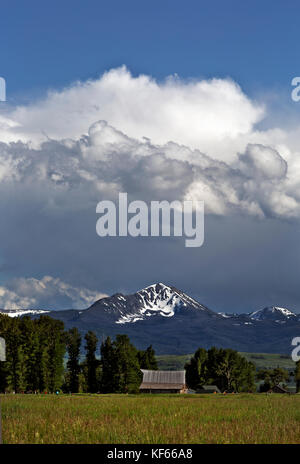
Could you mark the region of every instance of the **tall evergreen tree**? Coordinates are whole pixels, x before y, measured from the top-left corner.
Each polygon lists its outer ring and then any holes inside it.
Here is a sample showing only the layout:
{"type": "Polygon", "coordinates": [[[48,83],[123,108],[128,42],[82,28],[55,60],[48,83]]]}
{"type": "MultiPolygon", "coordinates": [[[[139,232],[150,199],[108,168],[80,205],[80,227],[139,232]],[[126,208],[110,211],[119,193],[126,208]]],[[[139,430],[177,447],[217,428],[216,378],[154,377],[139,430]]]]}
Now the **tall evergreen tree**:
{"type": "Polygon", "coordinates": [[[23,347],[24,346],[20,346],[19,348],[18,346],[18,359],[16,371],[17,373],[17,391],[20,392],[25,392],[28,390],[27,375],[27,369],[30,365],[28,362],[27,356],[23,347]]]}
{"type": "Polygon", "coordinates": [[[73,393],[78,393],[79,389],[79,382],[80,366],[79,359],[80,355],[81,337],[79,333],[77,328],[71,328],[67,333],[67,346],[68,356],[67,367],[69,374],[69,382],[68,389],[73,393]]]}
{"type": "Polygon", "coordinates": [[[185,366],[186,374],[186,381],[189,387],[196,390],[201,388],[205,384],[207,380],[207,368],[206,364],[207,360],[207,351],[202,348],[198,348],[194,355],[190,360],[185,366]]]}
{"type": "Polygon", "coordinates": [[[139,364],[141,369],[154,370],[158,370],[157,361],[155,356],[155,352],[151,344],[145,351],[138,351],[138,358],[139,364]]]}
{"type": "Polygon", "coordinates": [[[26,363],[26,379],[23,383],[24,386],[26,382],[25,390],[32,391],[38,389],[39,385],[39,379],[40,367],[38,362],[39,360],[39,352],[40,348],[39,343],[39,334],[37,329],[36,324],[29,316],[24,316],[20,321],[21,341],[20,339],[21,346],[22,344],[23,357],[26,363]]]}
{"type": "Polygon", "coordinates": [[[98,362],[95,355],[97,347],[98,339],[93,331],[89,331],[85,336],[86,346],[85,344],[86,354],[86,360],[85,360],[87,371],[87,380],[86,378],[87,388],[88,392],[92,393],[96,393],[98,391],[97,376],[96,372],[97,370],[98,362]]]}
{"type": "Polygon", "coordinates": [[[38,356],[39,368],[39,389],[54,392],[62,385],[64,367],[63,360],[66,348],[66,335],[64,331],[64,325],[62,321],[55,320],[47,316],[43,315],[38,320],[36,329],[39,334],[39,344],[40,344],[38,356]]]}
{"type": "Polygon", "coordinates": [[[142,375],[138,361],[137,350],[131,343],[127,335],[117,335],[114,344],[115,351],[116,357],[116,361],[118,383],[117,392],[122,393],[134,393],[138,392],[142,379],[142,375]]]}
{"type": "Polygon", "coordinates": [[[100,351],[101,357],[101,363],[102,371],[100,387],[102,393],[108,393],[113,392],[117,390],[118,382],[117,362],[115,350],[110,337],[107,337],[105,341],[102,342],[100,351]]]}
{"type": "Polygon", "coordinates": [[[19,384],[19,360],[20,352],[19,350],[21,334],[18,324],[18,320],[13,320],[11,324],[9,324],[9,330],[3,334],[6,342],[6,363],[5,361],[7,371],[6,382],[6,388],[10,391],[18,392],[19,384]]]}
{"type": "Polygon", "coordinates": [[[112,343],[109,336],[101,346],[101,358],[102,372],[101,391],[105,393],[111,392],[120,393],[134,393],[138,392],[140,384],[142,380],[142,374],[140,368],[137,349],[131,344],[127,335],[117,335],[115,341],[112,343]]]}
{"type": "Polygon", "coordinates": [[[48,346],[44,346],[39,354],[40,362],[39,383],[38,391],[50,391],[51,378],[51,374],[49,369],[50,359],[48,348],[48,346]]]}

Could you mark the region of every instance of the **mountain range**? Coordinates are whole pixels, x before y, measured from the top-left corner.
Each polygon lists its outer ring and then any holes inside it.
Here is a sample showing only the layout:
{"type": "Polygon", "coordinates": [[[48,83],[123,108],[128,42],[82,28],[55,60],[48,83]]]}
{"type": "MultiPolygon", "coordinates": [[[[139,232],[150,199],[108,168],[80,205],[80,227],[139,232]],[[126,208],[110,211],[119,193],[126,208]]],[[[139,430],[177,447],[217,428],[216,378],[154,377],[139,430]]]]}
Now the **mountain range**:
{"type": "Polygon", "coordinates": [[[79,310],[74,309],[57,311],[38,309],[26,309],[8,310],[0,309],[0,313],[13,317],[22,317],[26,315],[36,318],[44,314],[63,321],[66,328],[77,327],[82,334],[89,330],[93,330],[101,341],[108,335],[112,337],[119,333],[127,334],[138,349],[143,349],[152,344],[157,354],[181,354],[192,353],[199,347],[207,348],[214,346],[234,349],[247,352],[282,353],[291,353],[291,342],[294,337],[300,336],[300,316],[285,308],[274,306],[267,307],[251,313],[239,314],[218,313],[208,308],[175,287],[159,283],[149,286],[131,295],[124,295],[120,293],[98,300],[87,309],[79,310]]]}

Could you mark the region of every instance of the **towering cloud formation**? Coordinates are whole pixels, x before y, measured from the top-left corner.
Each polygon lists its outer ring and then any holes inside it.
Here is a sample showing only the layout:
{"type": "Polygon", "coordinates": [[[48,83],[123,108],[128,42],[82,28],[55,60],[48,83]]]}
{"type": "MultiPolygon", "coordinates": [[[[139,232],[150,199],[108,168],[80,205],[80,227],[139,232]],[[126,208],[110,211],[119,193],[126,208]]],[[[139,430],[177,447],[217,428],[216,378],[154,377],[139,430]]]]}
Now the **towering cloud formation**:
{"type": "Polygon", "coordinates": [[[263,106],[251,101],[241,90],[237,84],[230,80],[213,79],[208,81],[183,81],[176,77],[171,77],[160,83],[145,75],[133,77],[125,67],[110,70],[97,80],[77,83],[59,92],[50,92],[46,98],[28,106],[12,109],[0,123],[1,138],[7,140],[15,140],[19,137],[24,141],[31,140],[36,142],[45,139],[45,134],[52,139],[69,138],[79,138],[96,120],[105,120],[132,138],[141,139],[148,136],[155,144],[163,144],[172,141],[215,154],[210,151],[225,139],[231,139],[250,132],[255,124],[262,119],[264,113],[263,106]]]}
{"type": "MultiPolygon", "coordinates": [[[[21,198],[30,197],[31,205],[44,197],[43,210],[49,214],[60,214],[67,208],[80,208],[105,198],[117,198],[119,192],[126,191],[133,198],[146,200],[157,199],[196,199],[205,201],[206,212],[221,215],[240,213],[262,217],[266,216],[287,218],[299,216],[300,192],[294,188],[288,175],[288,164],[275,149],[259,144],[248,144],[244,153],[239,153],[237,161],[229,164],[211,158],[199,151],[172,142],[164,145],[153,145],[148,139],[141,141],[131,138],[109,125],[103,120],[92,125],[87,135],[77,140],[46,141],[37,149],[20,142],[0,145],[0,189],[3,199],[12,188],[16,199],[19,193],[21,198]]],[[[25,209],[29,210],[33,206],[28,205],[25,209]]]]}

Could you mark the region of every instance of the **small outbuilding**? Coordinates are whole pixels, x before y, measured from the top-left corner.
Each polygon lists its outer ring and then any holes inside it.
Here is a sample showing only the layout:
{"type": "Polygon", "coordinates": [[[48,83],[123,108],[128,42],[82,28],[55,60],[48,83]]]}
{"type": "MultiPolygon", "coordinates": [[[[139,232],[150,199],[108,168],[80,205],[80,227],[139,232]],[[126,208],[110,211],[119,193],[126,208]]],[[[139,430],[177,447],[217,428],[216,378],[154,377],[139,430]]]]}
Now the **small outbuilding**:
{"type": "Polygon", "coordinates": [[[275,385],[273,388],[268,391],[268,393],[281,393],[290,394],[290,392],[281,386],[279,385],[275,385]]]}
{"type": "Polygon", "coordinates": [[[142,393],[187,393],[188,390],[186,385],[185,374],[185,370],[179,371],[172,371],[150,370],[141,369],[143,376],[143,380],[139,390],[142,393]]]}
{"type": "Polygon", "coordinates": [[[204,394],[213,393],[222,393],[216,385],[203,385],[201,389],[200,389],[195,392],[200,394],[206,393],[204,394]]]}

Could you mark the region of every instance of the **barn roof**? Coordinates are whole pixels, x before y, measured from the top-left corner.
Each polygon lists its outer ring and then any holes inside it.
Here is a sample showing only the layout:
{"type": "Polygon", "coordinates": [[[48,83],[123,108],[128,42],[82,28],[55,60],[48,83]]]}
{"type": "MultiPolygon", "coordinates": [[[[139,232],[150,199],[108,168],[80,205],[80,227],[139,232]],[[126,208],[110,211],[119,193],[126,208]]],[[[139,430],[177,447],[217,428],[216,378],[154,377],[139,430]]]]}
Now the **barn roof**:
{"type": "Polygon", "coordinates": [[[197,391],[197,392],[201,392],[203,391],[208,392],[212,392],[217,391],[215,392],[220,392],[219,388],[215,385],[204,385],[198,390],[197,391]]]}
{"type": "Polygon", "coordinates": [[[185,384],[185,370],[179,371],[168,371],[152,370],[148,370],[142,369],[143,377],[143,381],[140,388],[157,388],[161,389],[165,388],[174,389],[178,389],[182,388],[185,384]]]}
{"type": "Polygon", "coordinates": [[[284,388],[278,384],[279,385],[275,385],[270,391],[272,391],[278,393],[288,393],[288,391],[284,388]]]}
{"type": "Polygon", "coordinates": [[[140,387],[140,389],[151,390],[157,389],[160,390],[179,390],[183,389],[184,385],[182,383],[178,384],[172,383],[173,384],[163,383],[145,383],[143,382],[140,387]]]}

